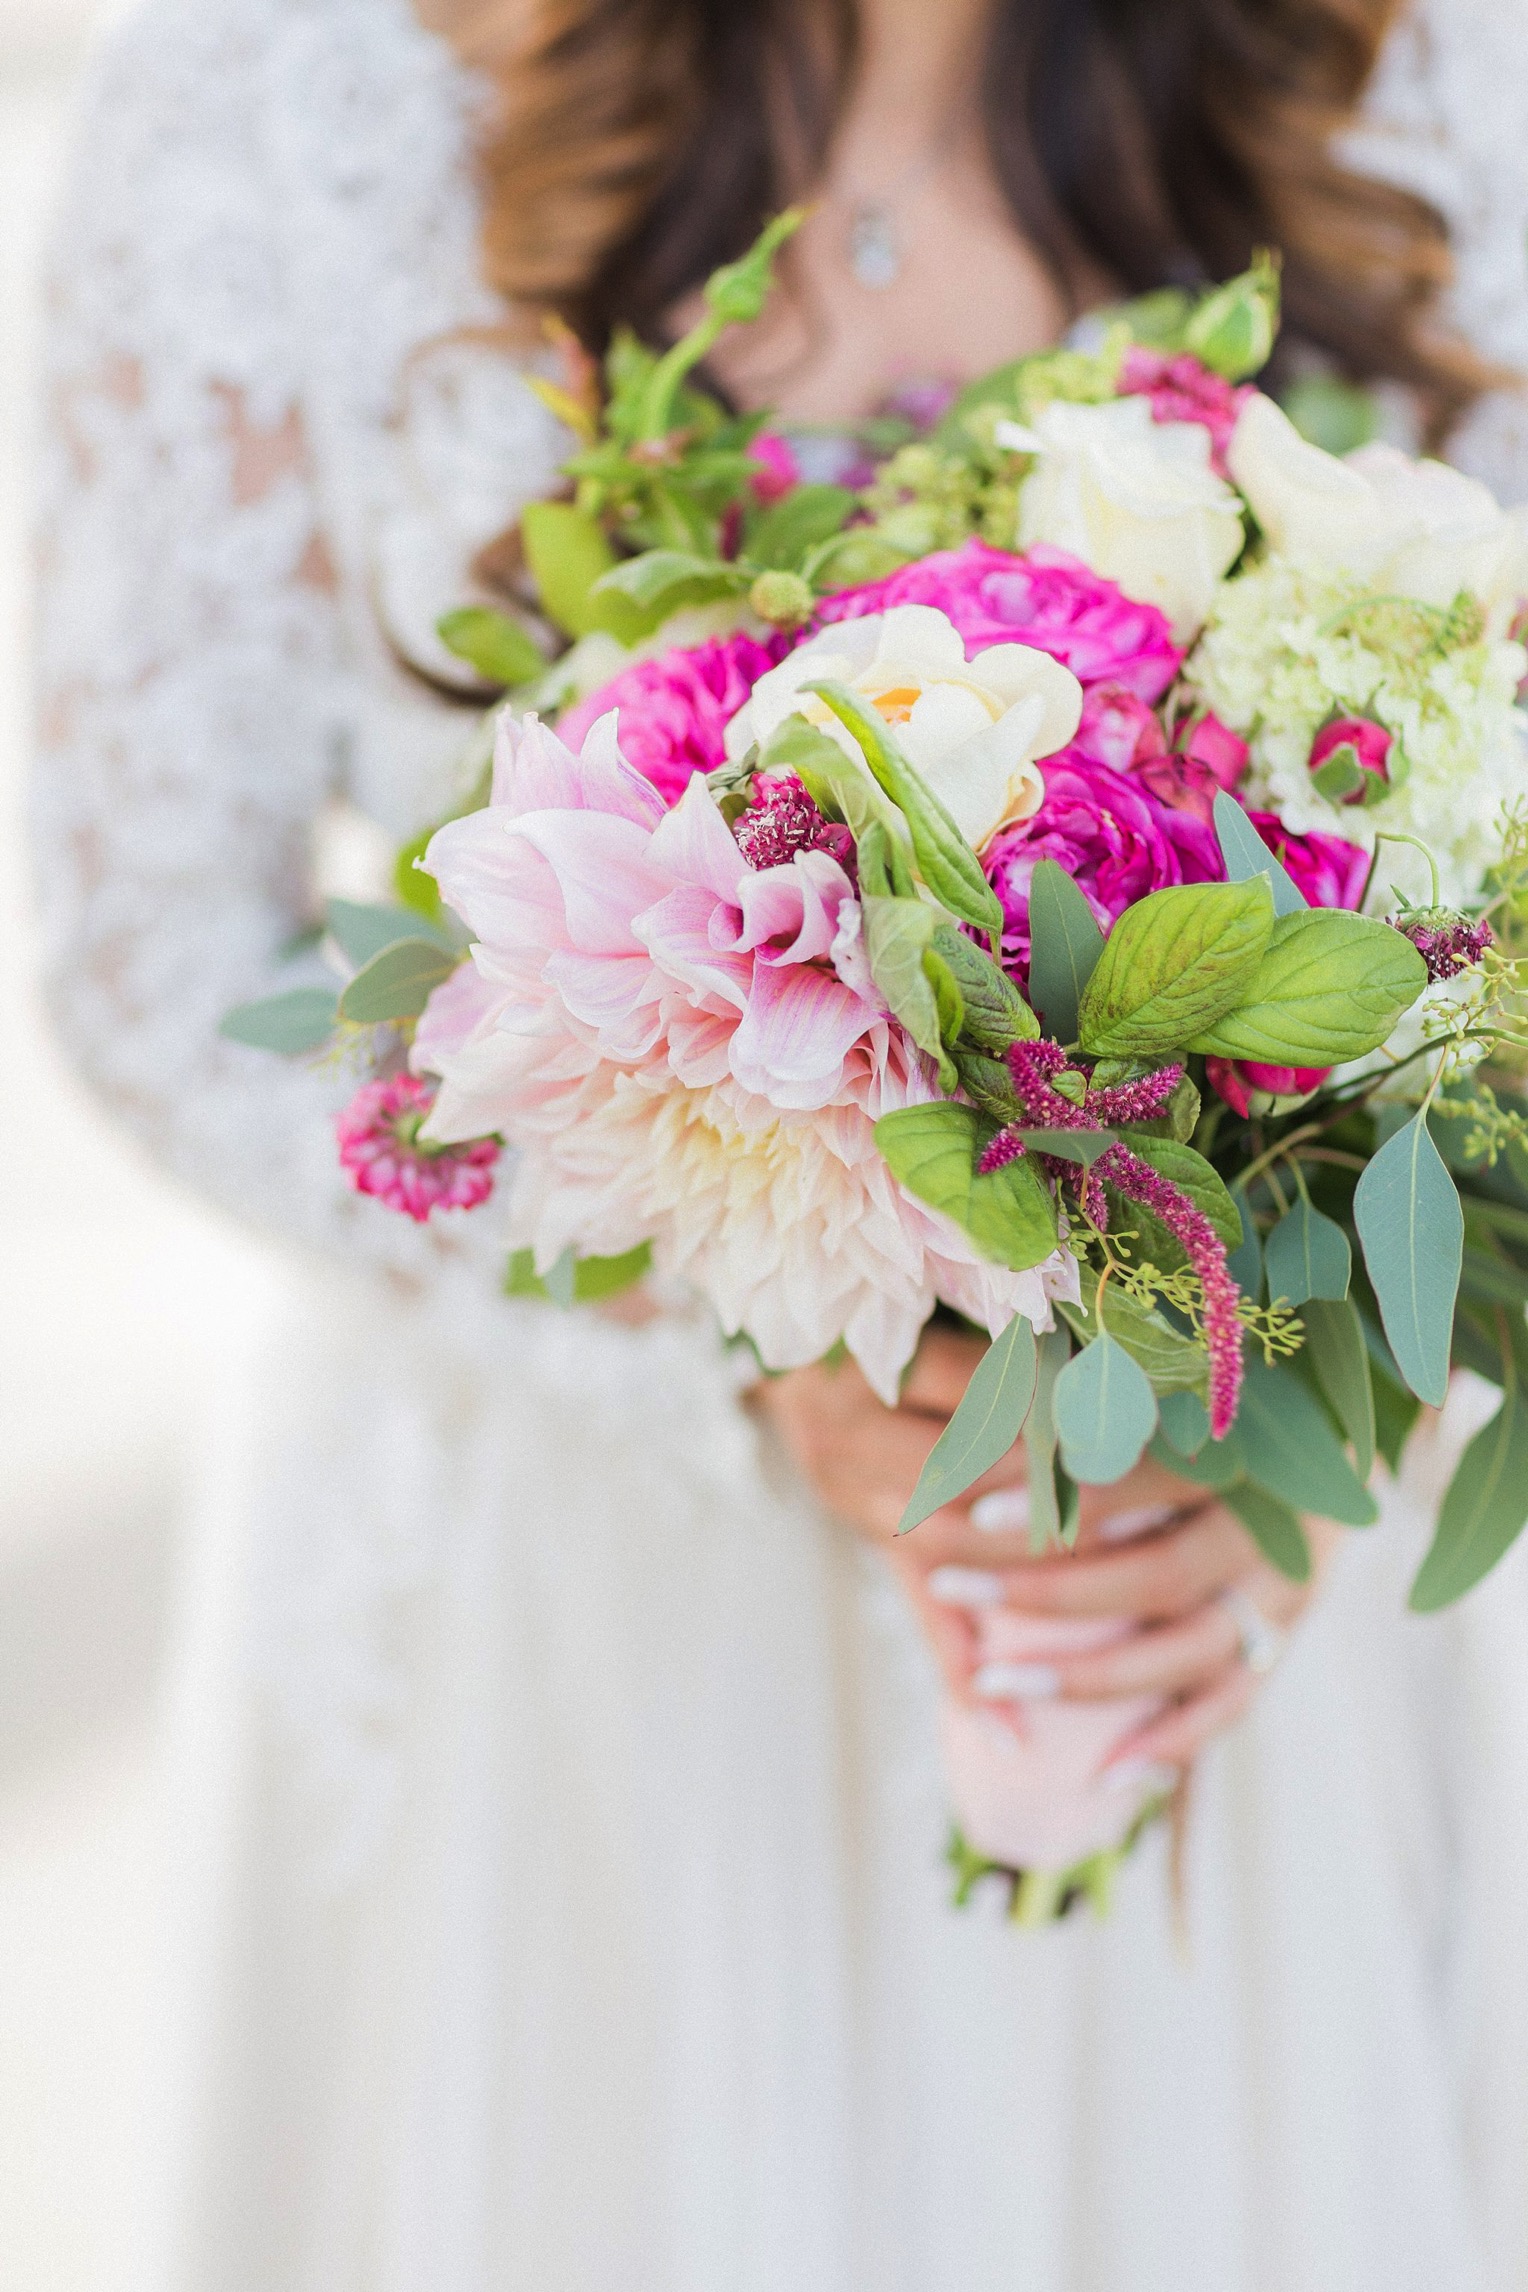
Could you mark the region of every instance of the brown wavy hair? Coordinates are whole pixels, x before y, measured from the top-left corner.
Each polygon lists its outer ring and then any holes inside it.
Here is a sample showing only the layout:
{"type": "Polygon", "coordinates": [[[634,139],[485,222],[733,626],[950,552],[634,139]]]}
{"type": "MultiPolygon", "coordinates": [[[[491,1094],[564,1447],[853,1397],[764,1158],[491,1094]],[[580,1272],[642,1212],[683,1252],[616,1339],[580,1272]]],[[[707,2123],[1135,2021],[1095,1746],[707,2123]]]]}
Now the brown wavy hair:
{"type": "MultiPolygon", "coordinates": [[[[1287,338],[1326,352],[1353,379],[1397,379],[1420,392],[1430,435],[1442,434],[1494,375],[1436,323],[1436,300],[1452,274],[1447,226],[1437,210],[1416,195],[1350,170],[1333,154],[1334,138],[1351,120],[1403,0],[995,0],[980,87],[989,160],[1017,226],[1046,262],[1071,308],[1100,269],[1129,294],[1232,275],[1265,243],[1283,249],[1287,338]]],[[[859,43],[854,0],[420,0],[421,10],[497,88],[482,144],[487,277],[522,317],[556,312],[596,351],[623,322],[651,341],[664,338],[667,315],[718,263],[737,257],[769,214],[819,181],[855,77],[859,43]]]]}

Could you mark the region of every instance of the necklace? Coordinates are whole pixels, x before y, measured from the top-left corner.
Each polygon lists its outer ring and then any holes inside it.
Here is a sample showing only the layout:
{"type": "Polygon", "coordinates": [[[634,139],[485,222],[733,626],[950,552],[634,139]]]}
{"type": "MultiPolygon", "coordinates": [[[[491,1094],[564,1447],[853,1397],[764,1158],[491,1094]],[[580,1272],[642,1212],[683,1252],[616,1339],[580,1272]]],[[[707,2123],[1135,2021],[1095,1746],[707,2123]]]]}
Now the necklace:
{"type": "Polygon", "coordinates": [[[898,204],[936,170],[946,157],[957,132],[958,121],[951,120],[925,148],[915,151],[886,187],[874,195],[847,190],[840,195],[849,206],[848,257],[850,271],[859,284],[873,291],[882,291],[894,285],[904,269],[905,246],[896,211],[898,204]]]}

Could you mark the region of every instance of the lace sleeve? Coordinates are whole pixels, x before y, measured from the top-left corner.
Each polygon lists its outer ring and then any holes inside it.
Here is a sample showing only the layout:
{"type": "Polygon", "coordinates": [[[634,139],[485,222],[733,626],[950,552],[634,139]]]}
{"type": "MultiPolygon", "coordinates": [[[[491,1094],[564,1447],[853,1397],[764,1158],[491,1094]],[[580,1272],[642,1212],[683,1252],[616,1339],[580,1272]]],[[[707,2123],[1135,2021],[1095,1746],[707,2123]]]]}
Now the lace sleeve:
{"type": "Polygon", "coordinates": [[[219,1041],[217,1022],[231,1004],[269,989],[276,953],[307,918],[310,822],[343,775],[355,683],[347,665],[333,559],[315,509],[305,434],[298,334],[287,314],[273,195],[261,143],[262,18],[258,6],[169,0],[133,21],[104,55],[88,94],[55,252],[40,502],[39,773],[34,798],[48,994],[60,1030],[94,1087],[167,1165],[239,1212],[304,1239],[401,1264],[423,1264],[441,1245],[349,1193],[336,1170],[329,1111],[347,1085],[219,1041]]]}

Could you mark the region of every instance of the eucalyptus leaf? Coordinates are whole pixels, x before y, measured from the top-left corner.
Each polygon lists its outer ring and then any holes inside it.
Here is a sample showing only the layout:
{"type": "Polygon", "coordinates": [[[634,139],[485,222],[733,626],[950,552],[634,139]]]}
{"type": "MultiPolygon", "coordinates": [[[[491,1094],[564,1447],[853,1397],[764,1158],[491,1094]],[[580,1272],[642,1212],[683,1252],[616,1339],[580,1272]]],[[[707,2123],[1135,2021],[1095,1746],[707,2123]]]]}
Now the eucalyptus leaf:
{"type": "Polygon", "coordinates": [[[1036,865],[1031,876],[1028,917],[1031,943],[1029,975],[1029,993],[1053,1039],[1069,1044],[1077,1039],[1080,1001],[1104,948],[1104,935],[1083,892],[1055,861],[1043,858],[1036,865]]]}
{"type": "MultiPolygon", "coordinates": [[[[1146,1372],[1159,1396],[1170,1391],[1205,1392],[1207,1381],[1207,1355],[1203,1347],[1171,1326],[1161,1315],[1116,1286],[1106,1290],[1105,1311],[1108,1331],[1146,1372]]],[[[1079,1302],[1058,1302],[1056,1312],[1085,1344],[1097,1334],[1096,1303],[1097,1277],[1085,1268],[1081,1275],[1079,1302]]]]}
{"type": "Polygon", "coordinates": [[[1090,1131],[1035,1128],[1020,1128],[1020,1135],[1028,1151],[1055,1157],[1088,1168],[1119,1141],[1115,1133],[1107,1130],[1090,1131]]]}
{"type": "Polygon", "coordinates": [[[1206,1054],[1302,1068],[1324,1067],[1365,1055],[1382,1044],[1427,984],[1426,965],[1411,943],[1389,924],[1344,910],[1318,909],[1280,916],[1257,971],[1233,1006],[1194,1033],[1187,1047],[1206,1054]]]}
{"type": "Polygon", "coordinates": [[[296,1056],[320,1048],[333,1035],[338,1019],[338,998],[333,990],[325,988],[299,988],[233,1008],[222,1020],[217,1031],[227,1040],[288,1056],[296,1056]]]}
{"type": "Polygon", "coordinates": [[[1269,945],[1275,919],[1267,885],[1261,878],[1245,884],[1183,885],[1152,893],[1122,914],[1111,931],[1079,1007],[1079,1039],[1085,1052],[1100,1056],[1167,1057],[1210,1028],[1245,997],[1269,945]]]}
{"type": "Polygon", "coordinates": [[[1528,1518],[1528,1405],[1515,1375],[1509,1375],[1499,1411],[1467,1446],[1441,1507],[1434,1541],[1411,1590],[1410,1605],[1417,1612],[1433,1612],[1459,1599],[1493,1568],[1517,1537],[1528,1518]]]}
{"type": "MultiPolygon", "coordinates": [[[[1063,1502],[1058,1482],[1057,1437],[1053,1410],[1055,1382],[1071,1356],[1071,1342],[1064,1326],[1059,1326],[1039,1338],[1036,1389],[1025,1431],[1030,1503],[1029,1548],[1038,1554],[1057,1544],[1067,1543],[1075,1533],[1075,1496],[1069,1509],[1063,1502]]],[[[1076,1485],[1068,1482],[1068,1492],[1076,1485]]]]}
{"type": "Polygon", "coordinates": [[[452,944],[445,932],[431,925],[421,926],[420,916],[406,907],[368,904],[332,898],[325,907],[326,926],[348,962],[359,969],[388,947],[406,938],[427,938],[452,951],[452,944]]]}
{"type": "Polygon", "coordinates": [[[1256,1220],[1244,1192],[1238,1189],[1231,1197],[1237,1209],[1241,1225],[1241,1238],[1228,1252],[1228,1268],[1244,1295],[1255,1303],[1261,1299],[1263,1286],[1263,1248],[1256,1220]]]}
{"type": "Polygon", "coordinates": [[[1372,1371],[1358,1312],[1351,1300],[1311,1299],[1303,1309],[1307,1355],[1324,1394],[1352,1446],[1356,1473],[1367,1484],[1376,1454],[1376,1419],[1372,1371]]]}
{"type": "Polygon", "coordinates": [[[1102,1485],[1114,1483],[1135,1466],[1157,1425],[1157,1401],[1148,1375],[1106,1329],[1076,1354],[1056,1380],[1053,1409],[1065,1470],[1079,1484],[1102,1485]]]}
{"type": "Polygon", "coordinates": [[[455,972],[458,958],[435,940],[415,936],[391,944],[358,971],[345,988],[339,1000],[339,1017],[349,1023],[370,1024],[416,1018],[422,1014],[432,992],[455,972]]]}
{"type": "Polygon", "coordinates": [[[976,1164],[989,1132],[974,1109],[946,1101],[899,1109],[880,1118],[875,1127],[875,1141],[895,1177],[917,1198],[952,1218],[967,1233],[983,1256],[1012,1270],[1026,1270],[1039,1263],[1057,1246],[1056,1212],[1048,1189],[1027,1155],[986,1176],[977,1176],[976,1164]]]}
{"type": "Polygon", "coordinates": [[[1370,1526],[1378,1516],[1378,1507],[1353,1469],[1319,1403],[1295,1370],[1271,1367],[1255,1354],[1247,1363],[1236,1425],[1249,1476],[1297,1508],[1352,1526],[1370,1526]]]}
{"type": "Polygon", "coordinates": [[[1341,1300],[1347,1296],[1351,1274],[1351,1248],[1343,1229],[1316,1209],[1302,1196],[1274,1227],[1265,1244],[1264,1255],[1270,1298],[1298,1307],[1310,1299],[1341,1300]]]}
{"type": "Polygon", "coordinates": [[[1463,1218],[1458,1193],[1421,1116],[1413,1117],[1382,1146],[1361,1175],[1354,1197],[1354,1217],[1386,1336],[1402,1377],[1422,1401],[1441,1407],[1447,1389],[1454,1308],[1462,1266],[1463,1218]]]}
{"type": "Polygon", "coordinates": [[[953,1502],[1007,1454],[1021,1434],[1035,1394],[1038,1356],[1031,1322],[1016,1314],[984,1354],[955,1412],[930,1453],[896,1533],[909,1533],[943,1506],[953,1502]]]}
{"type": "Polygon", "coordinates": [[[1222,1441],[1206,1441],[1193,1455],[1177,1450],[1160,1432],[1150,1445],[1150,1456],[1166,1469],[1193,1483],[1219,1493],[1239,1484],[1245,1477],[1245,1459],[1235,1426],[1222,1441]]]}
{"type": "Polygon", "coordinates": [[[1229,881],[1246,881],[1260,875],[1269,881],[1275,913],[1280,916],[1304,910],[1308,904],[1282,865],[1264,842],[1243,807],[1229,794],[1221,791],[1214,800],[1213,819],[1229,881]]]}
{"type": "Polygon", "coordinates": [[[1312,1571],[1310,1548],[1298,1515],[1290,1505],[1265,1488],[1243,1481],[1224,1491],[1223,1502],[1240,1519],[1269,1563],[1294,1582],[1308,1581],[1312,1571]]]}
{"type": "Polygon", "coordinates": [[[1210,1438],[1210,1421],[1205,1403],[1197,1391],[1186,1387],[1164,1393],[1158,1388],[1158,1401],[1161,1438],[1184,1460],[1191,1461],[1198,1456],[1210,1438]]]}
{"type": "Polygon", "coordinates": [[[1421,1413],[1421,1402],[1402,1385],[1385,1374],[1370,1352],[1370,1372],[1375,1414],[1375,1440],[1377,1450],[1393,1474],[1399,1471],[1405,1447],[1421,1413]]]}

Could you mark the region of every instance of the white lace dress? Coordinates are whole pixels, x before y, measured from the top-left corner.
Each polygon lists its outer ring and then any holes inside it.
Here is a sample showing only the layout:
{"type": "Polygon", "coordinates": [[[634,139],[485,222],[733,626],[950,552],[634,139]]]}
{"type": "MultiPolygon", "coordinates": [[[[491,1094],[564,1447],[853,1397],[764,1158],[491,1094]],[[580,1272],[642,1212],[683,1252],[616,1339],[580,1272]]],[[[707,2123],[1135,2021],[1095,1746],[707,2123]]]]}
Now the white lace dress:
{"type": "MultiPolygon", "coordinates": [[[[475,276],[469,85],[399,0],[152,0],[107,52],[91,95],[58,254],[44,517],[42,871],[58,1019],[101,1093],[185,1179],[298,1246],[291,1324],[208,1467],[180,1692],[177,1904],[137,2292],[1387,2292],[1508,2292],[1528,2285],[1528,1585],[1521,1555],[1460,1612],[1422,1624],[1402,1610],[1439,1456],[1420,1453],[1383,1529],[1351,1542],[1331,1592],[1249,1722],[1208,1761],[1192,1836],[1188,1957],[1173,1951],[1160,1846],[1137,1858],[1112,1921],[1032,1936],[948,1907],[930,1667],[887,1585],[760,1457],[725,1360],[704,1328],[671,1322],[640,1333],[493,1301],[488,1271],[341,1188],[321,1082],[215,1040],[221,1011],[260,988],[310,902],[309,820],[346,804],[401,837],[443,797],[468,719],[393,665],[376,608],[397,564],[453,563],[549,478],[558,439],[502,360],[447,336],[493,314],[475,276]]],[[[1464,314],[1489,349],[1528,364],[1525,0],[1439,0],[1394,49],[1369,140],[1375,161],[1427,183],[1460,221],[1464,314]]],[[[1528,493],[1520,430],[1501,404],[1473,422],[1465,456],[1528,493]]]]}

